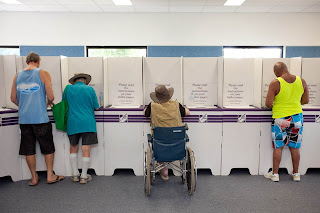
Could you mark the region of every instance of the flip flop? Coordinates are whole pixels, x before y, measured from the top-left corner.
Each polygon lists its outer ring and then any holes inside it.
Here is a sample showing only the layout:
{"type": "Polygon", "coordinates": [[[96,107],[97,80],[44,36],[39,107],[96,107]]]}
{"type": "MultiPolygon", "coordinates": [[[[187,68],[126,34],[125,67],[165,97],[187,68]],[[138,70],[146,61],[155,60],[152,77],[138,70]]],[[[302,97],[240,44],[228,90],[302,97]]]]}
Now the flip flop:
{"type": "Polygon", "coordinates": [[[32,184],[32,181],[29,182],[29,186],[35,186],[39,183],[40,179],[39,176],[36,184],[32,184]]]}
{"type": "Polygon", "coordinates": [[[66,179],[64,178],[66,177],[57,175],[57,178],[55,180],[51,181],[47,181],[47,184],[53,184],[60,181],[66,179]]]}

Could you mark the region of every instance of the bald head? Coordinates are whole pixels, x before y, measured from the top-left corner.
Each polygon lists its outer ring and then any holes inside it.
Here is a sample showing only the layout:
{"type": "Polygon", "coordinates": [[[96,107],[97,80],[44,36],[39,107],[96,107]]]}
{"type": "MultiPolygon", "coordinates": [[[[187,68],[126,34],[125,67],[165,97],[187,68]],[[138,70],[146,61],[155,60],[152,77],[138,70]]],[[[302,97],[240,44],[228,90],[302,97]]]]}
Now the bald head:
{"type": "Polygon", "coordinates": [[[285,63],[281,62],[277,62],[274,66],[274,72],[277,77],[279,77],[283,74],[289,71],[288,70],[288,69],[285,63]]]}

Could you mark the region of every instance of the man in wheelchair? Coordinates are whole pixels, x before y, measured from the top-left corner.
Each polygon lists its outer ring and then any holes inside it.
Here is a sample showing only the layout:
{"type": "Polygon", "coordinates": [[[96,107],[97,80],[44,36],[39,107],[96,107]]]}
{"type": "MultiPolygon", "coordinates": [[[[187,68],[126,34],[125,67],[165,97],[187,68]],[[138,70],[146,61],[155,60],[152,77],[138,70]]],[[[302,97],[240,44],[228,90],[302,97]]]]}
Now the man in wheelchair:
{"type": "MultiPolygon", "coordinates": [[[[151,125],[158,127],[175,127],[182,126],[182,121],[181,117],[184,117],[190,114],[189,109],[181,105],[179,102],[171,100],[174,92],[173,88],[167,88],[163,85],[160,85],[155,88],[155,92],[150,93],[150,97],[153,101],[146,107],[144,111],[144,115],[151,118],[151,125]]],[[[162,180],[167,181],[169,180],[168,171],[168,167],[164,167],[160,172],[162,180]]]]}
{"type": "Polygon", "coordinates": [[[168,171],[168,167],[182,174],[182,183],[187,182],[189,194],[192,194],[195,189],[195,179],[196,175],[195,166],[195,161],[192,150],[186,147],[186,144],[189,140],[186,133],[187,126],[182,124],[182,117],[190,114],[190,112],[187,108],[182,106],[179,102],[170,100],[174,92],[173,88],[167,89],[164,85],[160,85],[155,88],[155,92],[150,93],[150,96],[153,101],[144,109],[144,115],[151,118],[152,136],[148,133],[148,147],[145,153],[144,167],[145,169],[145,192],[148,197],[150,194],[150,186],[155,180],[155,173],[160,171],[160,175],[163,181],[169,181],[168,171]]]}

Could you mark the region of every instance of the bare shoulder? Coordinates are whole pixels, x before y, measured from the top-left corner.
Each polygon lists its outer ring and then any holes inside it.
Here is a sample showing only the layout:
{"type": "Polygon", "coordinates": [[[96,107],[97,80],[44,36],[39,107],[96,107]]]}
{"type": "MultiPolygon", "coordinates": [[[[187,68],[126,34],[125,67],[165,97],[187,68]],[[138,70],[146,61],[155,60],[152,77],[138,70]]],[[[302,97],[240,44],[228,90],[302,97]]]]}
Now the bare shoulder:
{"type": "Polygon", "coordinates": [[[280,83],[278,79],[274,79],[270,84],[270,88],[272,86],[276,86],[280,85],[280,83]]]}

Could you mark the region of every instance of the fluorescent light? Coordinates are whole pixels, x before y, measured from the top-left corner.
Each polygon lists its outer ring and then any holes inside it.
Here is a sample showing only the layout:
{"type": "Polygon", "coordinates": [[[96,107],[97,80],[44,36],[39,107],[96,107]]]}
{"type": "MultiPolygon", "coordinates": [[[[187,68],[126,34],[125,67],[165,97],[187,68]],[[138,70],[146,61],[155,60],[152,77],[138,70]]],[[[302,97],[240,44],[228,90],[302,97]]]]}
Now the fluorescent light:
{"type": "Polygon", "coordinates": [[[16,0],[0,0],[2,2],[6,4],[22,4],[22,3],[16,0]]]}
{"type": "Polygon", "coordinates": [[[132,5],[132,4],[131,0],[113,0],[114,4],[117,5],[132,5]]]}
{"type": "Polygon", "coordinates": [[[246,0],[227,0],[224,5],[225,6],[239,6],[246,0]]]}

